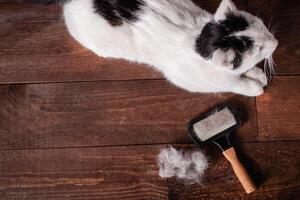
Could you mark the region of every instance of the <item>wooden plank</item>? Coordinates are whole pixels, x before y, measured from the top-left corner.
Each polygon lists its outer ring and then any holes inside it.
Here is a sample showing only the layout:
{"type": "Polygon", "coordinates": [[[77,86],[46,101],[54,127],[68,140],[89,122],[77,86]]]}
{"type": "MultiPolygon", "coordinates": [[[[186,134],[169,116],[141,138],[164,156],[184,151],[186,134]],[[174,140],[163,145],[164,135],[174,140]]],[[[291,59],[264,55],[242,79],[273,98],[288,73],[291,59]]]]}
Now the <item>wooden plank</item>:
{"type": "Polygon", "coordinates": [[[279,40],[279,48],[275,51],[274,58],[277,65],[279,74],[300,74],[299,64],[300,62],[300,1],[296,0],[276,0],[272,1],[268,0],[252,0],[248,1],[249,11],[255,14],[257,11],[267,24],[272,19],[272,25],[279,24],[278,32],[277,37],[279,40]]]}
{"type": "MultiPolygon", "coordinates": [[[[161,74],[144,65],[132,63],[124,61],[100,58],[82,47],[70,37],[63,22],[59,7],[55,5],[48,6],[16,3],[4,3],[0,4],[0,55],[1,59],[0,66],[0,83],[26,83],[49,82],[80,81],[105,80],[155,79],[162,78],[161,74]]],[[[200,4],[210,10],[215,10],[219,3],[218,1],[201,1],[200,4]]]]}
{"type": "MultiPolygon", "coordinates": [[[[192,0],[195,4],[208,11],[212,13],[215,13],[216,10],[219,6],[221,1],[219,0],[192,0]]],[[[247,0],[233,0],[233,1],[238,8],[238,9],[247,10],[247,0]]]]}
{"type": "Polygon", "coordinates": [[[157,177],[157,167],[155,162],[155,158],[158,148],[148,147],[123,147],[118,148],[99,148],[77,149],[45,150],[23,151],[0,151],[1,162],[0,171],[0,193],[1,197],[7,200],[12,199],[28,199],[32,200],[53,199],[155,199],[166,199],[167,193],[165,182],[157,177]]]}
{"type": "Polygon", "coordinates": [[[0,0],[0,3],[24,3],[24,0],[0,0]]]}
{"type": "Polygon", "coordinates": [[[300,87],[299,89],[300,81],[300,76],[290,76],[288,77],[277,77],[273,84],[267,91],[263,96],[257,98],[257,110],[259,134],[259,140],[300,140],[300,100],[300,87]]]}
{"type": "Polygon", "coordinates": [[[238,139],[245,141],[251,141],[256,139],[257,133],[255,103],[255,99],[231,94],[191,94],[175,87],[163,80],[155,80],[141,81],[116,81],[73,83],[15,85],[0,86],[0,149],[12,149],[35,148],[96,146],[163,143],[187,143],[191,142],[187,134],[187,123],[198,114],[217,104],[227,101],[233,102],[237,107],[246,123],[238,132],[238,139]]]}
{"type": "Polygon", "coordinates": [[[162,146],[141,146],[79,149],[54,149],[11,151],[0,151],[0,193],[2,198],[7,200],[14,199],[28,199],[32,200],[55,199],[154,199],[269,199],[283,199],[290,200],[300,196],[300,161],[299,142],[291,142],[289,143],[255,143],[245,144],[239,151],[248,156],[241,156],[242,160],[252,172],[254,179],[260,187],[258,191],[250,195],[245,193],[232,171],[229,164],[220,153],[212,149],[207,149],[212,160],[204,178],[202,185],[185,185],[173,179],[166,181],[159,178],[156,161],[156,157],[162,146]]]}
{"type": "Polygon", "coordinates": [[[300,155],[299,142],[295,142],[281,143],[273,142],[271,143],[267,143],[245,144],[237,148],[241,162],[245,165],[252,177],[258,187],[257,191],[249,195],[245,194],[240,184],[237,180],[232,171],[228,162],[220,153],[212,152],[210,148],[209,150],[212,161],[206,173],[202,186],[190,186],[174,181],[169,181],[168,183],[170,199],[187,199],[191,200],[202,199],[208,199],[212,200],[219,199],[229,200],[227,199],[239,200],[254,199],[252,200],[270,199],[295,200],[299,198],[300,192],[300,178],[299,174],[300,164],[300,155]]]}
{"type": "Polygon", "coordinates": [[[0,66],[0,83],[33,82],[79,81],[106,80],[150,79],[157,78],[161,78],[161,75],[148,67],[141,65],[119,60],[115,60],[100,58],[82,47],[69,36],[60,14],[60,7],[53,5],[49,6],[45,6],[25,4],[0,4],[0,55],[1,59],[0,66]]]}

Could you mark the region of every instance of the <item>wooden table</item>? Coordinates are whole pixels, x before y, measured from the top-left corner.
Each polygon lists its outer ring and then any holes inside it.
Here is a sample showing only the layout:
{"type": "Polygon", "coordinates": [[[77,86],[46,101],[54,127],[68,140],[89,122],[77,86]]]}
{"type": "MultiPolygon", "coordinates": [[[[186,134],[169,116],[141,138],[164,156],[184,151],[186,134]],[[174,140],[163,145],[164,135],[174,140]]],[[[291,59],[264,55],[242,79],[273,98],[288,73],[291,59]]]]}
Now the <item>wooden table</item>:
{"type": "MultiPolygon", "coordinates": [[[[145,66],[118,60],[110,60],[99,58],[79,45],[68,35],[61,16],[59,7],[55,5],[46,6],[25,4],[20,0],[0,0],[0,196],[0,200],[23,199],[33,200],[56,199],[199,199],[257,199],[283,199],[287,200],[300,198],[300,33],[300,2],[296,0],[235,0],[239,7],[254,13],[258,12],[267,21],[274,15],[273,21],[281,24],[278,36],[281,44],[275,54],[275,58],[279,71],[264,95],[257,98],[251,98],[230,94],[192,94],[179,89],[166,82],[160,74],[145,66]],[[238,150],[241,160],[247,167],[259,188],[257,192],[246,195],[227,162],[218,151],[211,148],[204,149],[210,157],[210,166],[201,185],[187,186],[174,179],[164,180],[159,178],[156,157],[160,149],[169,144],[188,150],[195,149],[186,133],[186,124],[191,118],[218,103],[230,100],[236,104],[243,115],[244,124],[233,140],[238,150]]],[[[199,0],[201,6],[211,11],[215,10],[218,4],[217,0],[199,0]]]]}

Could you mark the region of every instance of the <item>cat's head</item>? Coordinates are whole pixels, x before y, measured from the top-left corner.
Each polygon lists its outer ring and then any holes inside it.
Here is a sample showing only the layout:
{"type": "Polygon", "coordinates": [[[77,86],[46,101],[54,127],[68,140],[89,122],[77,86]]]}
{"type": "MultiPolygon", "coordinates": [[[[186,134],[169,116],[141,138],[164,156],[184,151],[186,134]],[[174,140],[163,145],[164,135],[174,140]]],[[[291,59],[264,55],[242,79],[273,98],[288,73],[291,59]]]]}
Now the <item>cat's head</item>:
{"type": "Polygon", "coordinates": [[[278,42],[274,36],[265,26],[261,19],[246,12],[237,9],[231,0],[223,0],[220,5],[215,14],[212,21],[205,25],[201,33],[197,39],[196,44],[197,52],[203,57],[214,65],[230,70],[232,73],[239,74],[243,73],[253,67],[258,63],[265,59],[270,59],[278,44],[278,42]]]}

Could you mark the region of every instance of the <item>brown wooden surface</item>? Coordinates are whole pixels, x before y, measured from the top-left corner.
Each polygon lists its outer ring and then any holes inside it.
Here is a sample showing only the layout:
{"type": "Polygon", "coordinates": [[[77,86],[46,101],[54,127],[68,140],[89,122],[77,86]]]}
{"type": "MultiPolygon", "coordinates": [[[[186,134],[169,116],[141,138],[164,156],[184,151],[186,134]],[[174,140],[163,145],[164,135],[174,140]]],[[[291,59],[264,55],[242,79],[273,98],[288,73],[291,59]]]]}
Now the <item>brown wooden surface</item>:
{"type": "MultiPolygon", "coordinates": [[[[299,80],[300,48],[300,14],[299,0],[234,0],[238,7],[260,15],[267,24],[273,14],[273,24],[280,23],[278,37],[281,43],[274,56],[279,69],[279,76],[275,77],[264,95],[256,99],[230,94],[191,94],[173,86],[161,78],[161,74],[145,66],[124,61],[99,58],[79,45],[68,35],[58,5],[47,6],[24,4],[22,0],[0,0],[0,200],[44,200],[89,199],[167,199],[174,200],[183,199],[266,200],[298,200],[300,195],[300,117],[299,80]],[[234,174],[228,162],[214,146],[205,146],[205,151],[211,163],[201,185],[186,185],[174,179],[163,180],[158,177],[156,157],[160,149],[170,143],[188,151],[195,148],[191,141],[186,132],[186,125],[189,120],[217,104],[227,101],[235,104],[245,123],[231,139],[241,160],[260,189],[252,194],[246,195],[234,174]]],[[[197,4],[214,13],[219,0],[194,0],[197,4]]]]}
{"type": "Polygon", "coordinates": [[[0,151],[1,164],[0,169],[1,174],[0,181],[0,192],[2,199],[8,200],[13,199],[28,199],[32,200],[55,199],[142,199],[239,199],[289,199],[296,198],[299,193],[300,181],[299,142],[288,143],[252,143],[243,145],[238,151],[248,156],[240,156],[242,161],[247,164],[249,170],[259,188],[257,192],[249,195],[245,194],[239,182],[230,168],[228,161],[217,150],[210,154],[214,159],[204,178],[202,185],[184,185],[173,179],[167,181],[159,178],[156,162],[156,157],[162,146],[151,145],[146,146],[70,149],[57,149],[6,151],[0,151]]]}
{"type": "Polygon", "coordinates": [[[223,157],[219,151],[211,152],[214,150],[209,147],[207,154],[213,158],[203,180],[202,186],[192,186],[183,184],[173,180],[168,181],[169,195],[169,199],[182,199],[187,200],[206,199],[213,200],[220,199],[229,200],[227,199],[240,200],[248,199],[257,200],[267,199],[294,200],[298,200],[300,189],[300,182],[299,169],[300,161],[299,142],[282,143],[278,142],[274,142],[272,143],[250,143],[236,146],[236,151],[238,152],[240,161],[244,164],[253,180],[258,187],[257,191],[248,195],[244,192],[242,187],[234,174],[228,161],[223,157]]]}
{"type": "Polygon", "coordinates": [[[73,40],[68,34],[60,15],[60,7],[53,5],[47,6],[16,4],[0,4],[0,55],[1,59],[0,66],[0,83],[33,82],[80,81],[107,80],[149,79],[157,78],[161,78],[161,75],[148,67],[119,60],[111,60],[100,58],[82,47],[73,40]]]}
{"type": "Polygon", "coordinates": [[[257,98],[258,123],[259,133],[259,140],[299,140],[300,138],[300,76],[289,76],[287,77],[277,77],[273,84],[266,93],[262,96],[257,98]]]}
{"type": "Polygon", "coordinates": [[[191,94],[175,87],[163,80],[146,80],[142,81],[127,81],[121,82],[109,81],[93,83],[69,83],[13,85],[0,87],[0,149],[16,149],[33,148],[66,147],[99,146],[162,143],[182,143],[191,142],[186,132],[188,122],[198,114],[219,103],[229,100],[237,103],[238,109],[242,114],[246,123],[238,132],[238,137],[245,141],[255,140],[257,136],[255,103],[254,99],[227,94],[207,95],[191,94]]]}

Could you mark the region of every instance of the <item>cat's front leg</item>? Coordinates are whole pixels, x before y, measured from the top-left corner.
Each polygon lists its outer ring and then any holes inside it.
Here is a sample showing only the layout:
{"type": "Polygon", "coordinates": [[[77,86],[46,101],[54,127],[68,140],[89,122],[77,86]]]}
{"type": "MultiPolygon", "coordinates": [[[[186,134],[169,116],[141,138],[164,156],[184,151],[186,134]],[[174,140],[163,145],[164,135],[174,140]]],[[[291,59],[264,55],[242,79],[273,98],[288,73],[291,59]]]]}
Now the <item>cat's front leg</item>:
{"type": "Polygon", "coordinates": [[[263,86],[259,81],[244,77],[240,76],[242,77],[237,77],[234,82],[233,80],[232,92],[239,94],[241,94],[247,96],[258,96],[262,95],[264,91],[263,86]]]}
{"type": "Polygon", "coordinates": [[[245,73],[244,76],[250,79],[256,80],[257,81],[261,83],[262,87],[263,87],[267,86],[268,82],[267,76],[266,75],[263,71],[263,70],[255,66],[256,67],[254,67],[245,73]]]}

